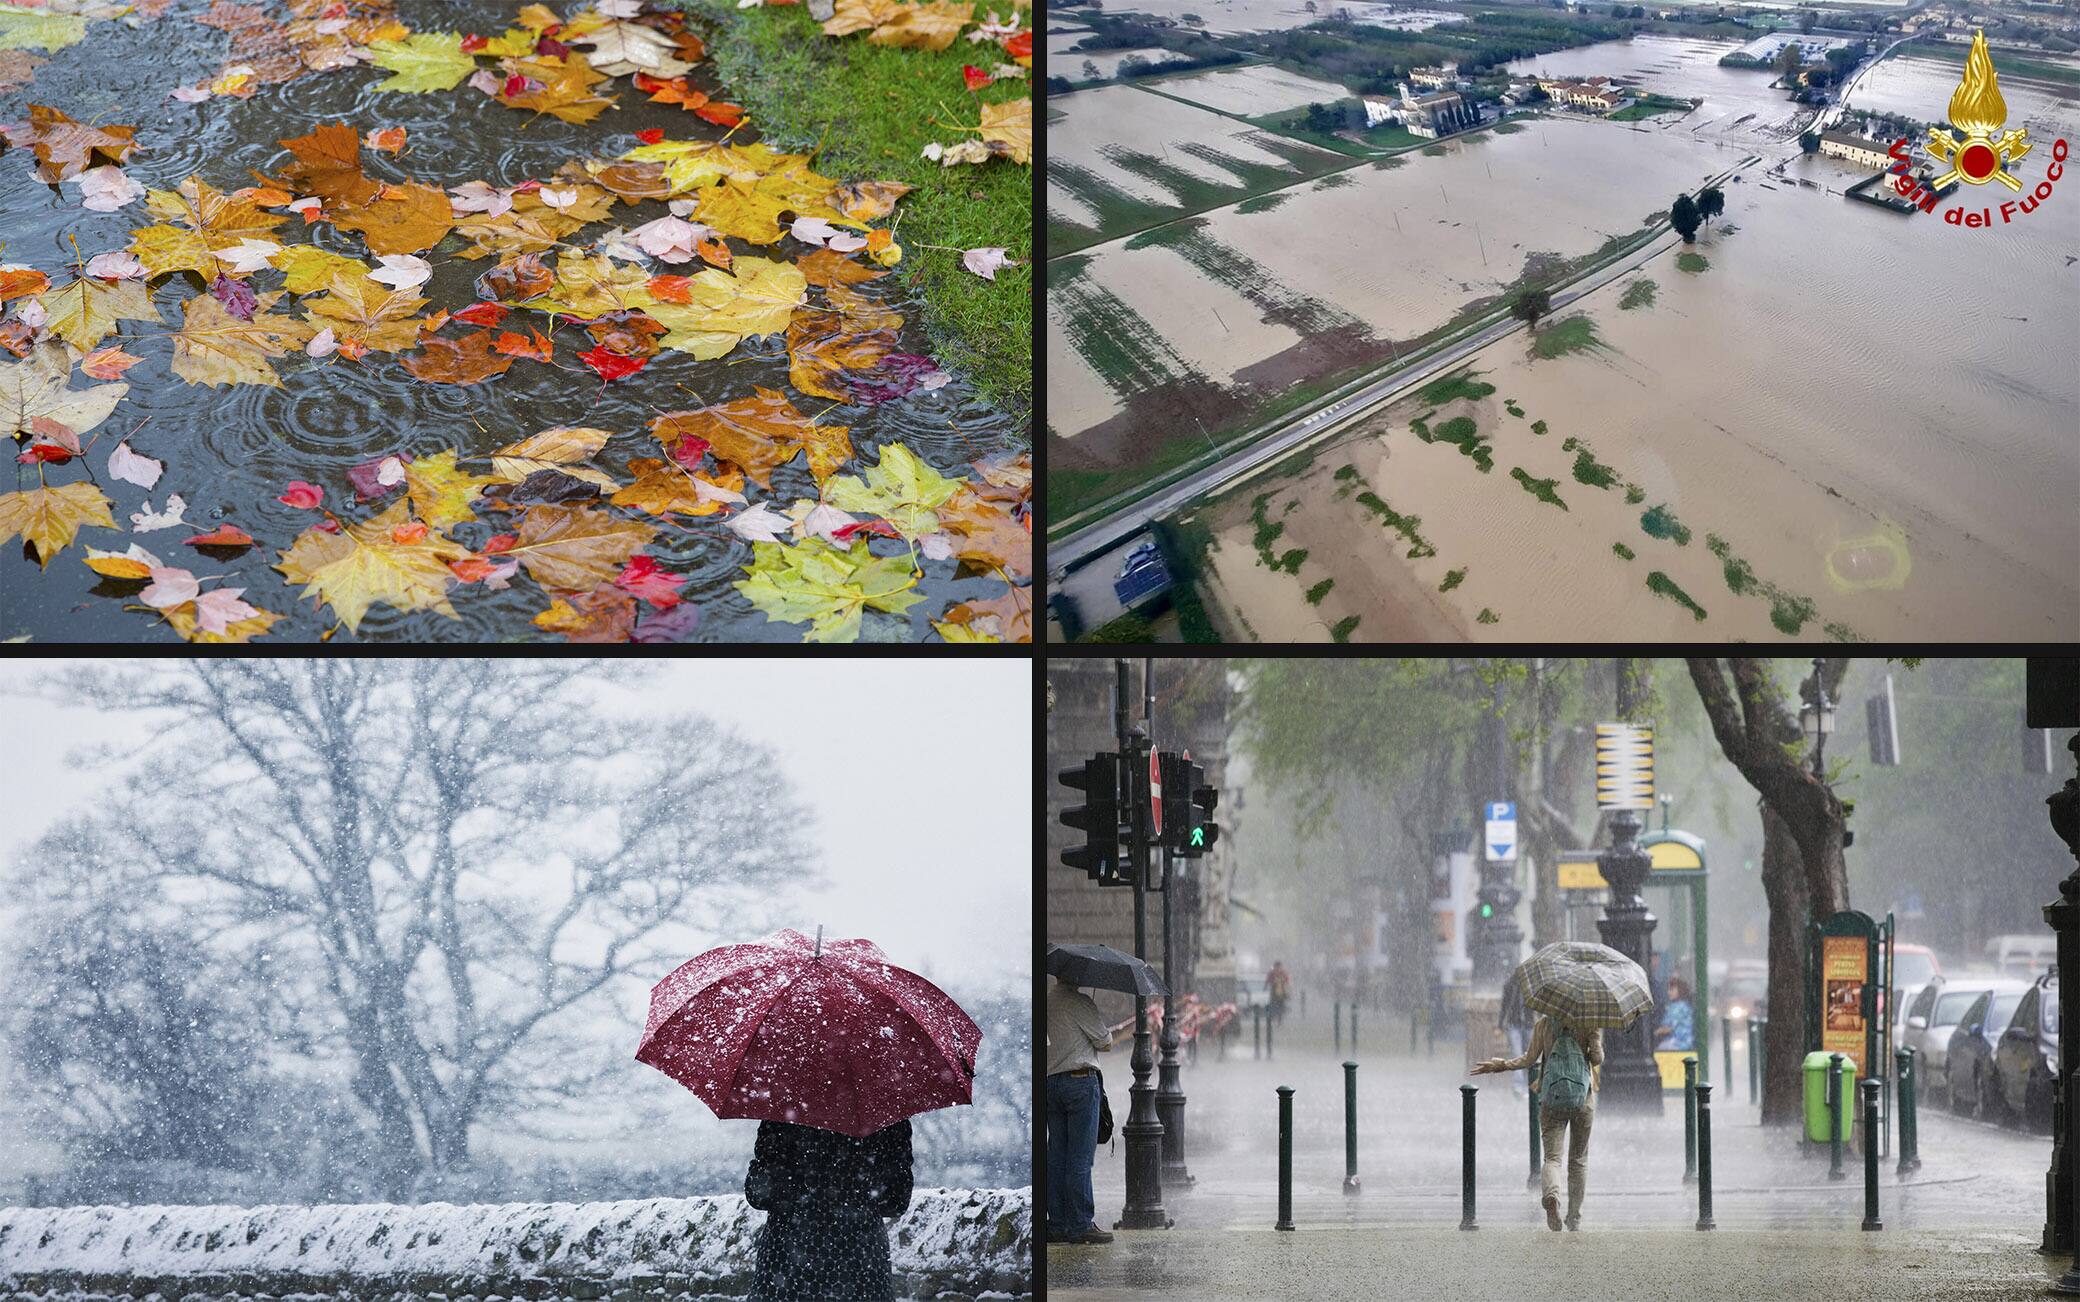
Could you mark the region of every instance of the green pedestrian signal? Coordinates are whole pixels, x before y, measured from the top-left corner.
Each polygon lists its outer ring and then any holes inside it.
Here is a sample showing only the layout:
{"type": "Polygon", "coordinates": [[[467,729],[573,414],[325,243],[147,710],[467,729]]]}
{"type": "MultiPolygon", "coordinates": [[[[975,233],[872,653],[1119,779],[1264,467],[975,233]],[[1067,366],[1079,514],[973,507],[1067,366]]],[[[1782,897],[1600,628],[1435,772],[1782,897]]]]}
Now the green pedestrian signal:
{"type": "Polygon", "coordinates": [[[1194,826],[1191,830],[1190,845],[1195,848],[1204,847],[1204,827],[1194,826]]]}
{"type": "Polygon", "coordinates": [[[1491,918],[1494,914],[1494,908],[1492,904],[1484,903],[1480,905],[1479,912],[1481,918],[1486,919],[1491,918]]]}

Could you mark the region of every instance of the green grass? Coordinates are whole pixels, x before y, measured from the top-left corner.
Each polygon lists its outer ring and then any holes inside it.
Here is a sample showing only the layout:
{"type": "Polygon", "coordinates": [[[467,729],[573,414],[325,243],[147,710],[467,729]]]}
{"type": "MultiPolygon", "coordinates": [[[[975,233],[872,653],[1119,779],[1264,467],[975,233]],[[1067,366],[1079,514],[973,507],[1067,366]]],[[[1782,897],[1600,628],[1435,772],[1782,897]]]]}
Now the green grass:
{"type": "Polygon", "coordinates": [[[1350,615],[1337,623],[1331,630],[1333,640],[1338,643],[1347,643],[1358,625],[1360,616],[1350,615]]]}
{"type": "Polygon", "coordinates": [[[1483,474],[1492,471],[1492,451],[1486,441],[1479,436],[1477,424],[1470,417],[1460,416],[1446,421],[1433,432],[1419,419],[1411,424],[1418,436],[1426,442],[1445,442],[1458,446],[1462,454],[1472,459],[1483,474]]]}
{"type": "Polygon", "coordinates": [[[1616,542],[1612,544],[1613,553],[1627,561],[1635,559],[1636,554],[1632,548],[1621,542],[1616,542]]]}
{"type": "Polygon", "coordinates": [[[1491,395],[1496,391],[1494,386],[1476,379],[1481,373],[1469,369],[1456,372],[1433,381],[1415,394],[1419,400],[1432,406],[1441,406],[1457,399],[1477,400],[1491,395]]]}
{"type": "Polygon", "coordinates": [[[1464,568],[1449,571],[1437,589],[1441,593],[1451,591],[1462,583],[1468,571],[1464,568]]]}
{"type": "MultiPolygon", "coordinates": [[[[2068,65],[2052,64],[1995,52],[1996,70],[1998,75],[2024,76],[2070,84],[2080,84],[2080,70],[2068,65]]],[[[1901,54],[1925,56],[1960,63],[1964,62],[1969,52],[1969,46],[1923,40],[1918,40],[1901,48],[1901,54]]]]}
{"type": "Polygon", "coordinates": [[[1446,147],[1440,144],[1431,144],[1423,148],[1422,153],[1427,156],[1444,156],[1448,151],[1446,147]]]}
{"type": "Polygon", "coordinates": [[[1480,612],[1477,618],[1478,623],[1486,625],[1499,623],[1499,616],[1489,608],[1484,607],[1480,612]]]}
{"type": "Polygon", "coordinates": [[[1641,515],[1641,527],[1646,533],[1658,539],[1672,540],[1679,546],[1686,546],[1692,537],[1691,530],[1682,524],[1666,505],[1658,505],[1641,515]]]}
{"type": "Polygon", "coordinates": [[[1254,499],[1251,520],[1255,528],[1252,544],[1259,557],[1260,564],[1275,570],[1279,568],[1279,561],[1272,555],[1271,546],[1283,535],[1284,523],[1271,521],[1267,517],[1267,507],[1270,500],[1270,494],[1263,494],[1254,499]]]}
{"type": "Polygon", "coordinates": [[[925,144],[975,138],[934,121],[977,122],[980,103],[1024,98],[1037,88],[1029,81],[1001,81],[973,94],[962,84],[962,65],[995,63],[1001,52],[960,41],[944,52],[874,46],[862,35],[826,38],[804,6],[767,6],[739,11],[730,0],[681,0],[682,6],[712,21],[706,36],[712,65],[727,98],[747,106],[753,134],[778,148],[816,151],[815,169],[837,179],[897,180],[916,187],[896,208],[898,240],[905,248],[901,274],[924,305],[923,321],[944,361],[993,400],[1029,413],[1032,401],[1034,167],[998,158],[978,166],[943,167],[920,156],[925,144]],[[1003,246],[1022,266],[1000,270],[992,283],[961,267],[961,250],[1003,246]]]}
{"type": "Polygon", "coordinates": [[[1505,399],[1505,408],[1508,413],[1513,416],[1520,419],[1525,418],[1525,413],[1523,409],[1517,405],[1514,399],[1505,399]]]}
{"type": "Polygon", "coordinates": [[[1575,315],[1549,325],[1532,337],[1531,352],[1538,359],[1551,359],[1575,352],[1604,347],[1597,335],[1594,321],[1586,315],[1575,315]]]}
{"type": "Polygon", "coordinates": [[[1334,578],[1325,578],[1308,589],[1305,594],[1306,601],[1311,605],[1319,605],[1334,585],[1334,578]]]}
{"type": "Polygon", "coordinates": [[[1617,482],[1617,474],[1614,468],[1597,461],[1586,444],[1576,437],[1571,437],[1563,442],[1563,450],[1577,453],[1573,468],[1573,475],[1577,482],[1601,489],[1608,489],[1617,482]]]}
{"type": "Polygon", "coordinates": [[[1629,310],[1640,307],[1653,305],[1658,291],[1658,284],[1650,279],[1643,279],[1631,283],[1624,292],[1619,305],[1621,310],[1629,310]]]}
{"type": "Polygon", "coordinates": [[[1707,617],[1706,611],[1664,573],[1658,570],[1650,573],[1647,579],[1647,585],[1651,591],[1675,601],[1680,605],[1691,611],[1695,620],[1702,621],[1707,617]]]}
{"type": "Polygon", "coordinates": [[[1545,435],[1548,431],[1547,422],[1542,419],[1532,422],[1531,428],[1535,435],[1545,435]]]}
{"type": "Polygon", "coordinates": [[[1685,251],[1678,254],[1676,264],[1679,270],[1693,274],[1700,273],[1708,269],[1710,265],[1709,260],[1702,255],[1694,252],[1685,251]]]}
{"type": "Polygon", "coordinates": [[[1297,576],[1309,553],[1307,549],[1291,549],[1282,555],[1273,567],[1297,576]]]}
{"type": "Polygon", "coordinates": [[[1252,214],[1274,210],[1292,197],[1290,192],[1282,191],[1274,193],[1256,196],[1245,200],[1236,206],[1236,211],[1240,214],[1252,214]]]}
{"type": "Polygon", "coordinates": [[[1512,121],[1496,123],[1491,129],[1494,133],[1500,135],[1512,135],[1527,130],[1524,123],[1512,121]]]}
{"type": "Polygon", "coordinates": [[[1559,497],[1556,491],[1557,480],[1549,478],[1545,479],[1534,478],[1521,467],[1514,467],[1511,471],[1512,478],[1516,479],[1525,490],[1540,500],[1559,507],[1564,511],[1568,510],[1566,503],[1559,497]]]}
{"type": "Polygon", "coordinates": [[[1707,534],[1706,546],[1721,561],[1725,580],[1730,591],[1737,595],[1752,593],[1763,597],[1771,603],[1771,619],[1773,626],[1788,636],[1796,636],[1818,613],[1813,600],[1786,591],[1776,584],[1758,577],[1749,563],[1732,552],[1730,544],[1717,534],[1707,534]]]}
{"type": "Polygon", "coordinates": [[[1654,117],[1664,113],[1676,111],[1688,111],[1692,106],[1688,100],[1676,99],[1650,94],[1643,95],[1633,104],[1606,116],[1610,121],[1633,121],[1654,117]]]}
{"type": "Polygon", "coordinates": [[[1105,644],[1145,644],[1154,640],[1154,629],[1148,621],[1136,615],[1129,614],[1121,616],[1098,628],[1089,630],[1076,640],[1080,643],[1105,644]]]}
{"type": "Polygon", "coordinates": [[[1357,495],[1357,501],[1382,520],[1383,524],[1412,544],[1406,554],[1408,559],[1421,559],[1436,555],[1435,547],[1420,535],[1421,517],[1401,515],[1368,488],[1357,495]]]}

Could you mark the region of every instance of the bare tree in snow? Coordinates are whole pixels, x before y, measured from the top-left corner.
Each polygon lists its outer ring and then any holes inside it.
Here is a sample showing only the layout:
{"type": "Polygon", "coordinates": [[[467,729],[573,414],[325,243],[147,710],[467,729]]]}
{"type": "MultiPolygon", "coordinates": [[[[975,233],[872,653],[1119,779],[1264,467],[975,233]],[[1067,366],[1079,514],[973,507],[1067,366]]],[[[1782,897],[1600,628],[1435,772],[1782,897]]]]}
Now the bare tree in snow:
{"type": "MultiPolygon", "coordinates": [[[[104,808],[56,827],[25,858],[17,882],[35,917],[77,916],[86,891],[121,899],[137,921],[176,919],[182,935],[233,967],[274,1045],[341,1063],[368,1133],[370,1173],[380,1191],[402,1197],[422,1178],[468,1164],[472,1125],[579,1098],[627,1064],[580,1030],[587,1007],[605,1013],[611,986],[655,979],[694,948],[764,928],[768,906],[814,874],[802,834],[806,815],[768,752],[699,717],[607,718],[582,680],[598,669],[553,660],[353,660],[331,662],[235,661],[81,672],[64,679],[62,695],[149,720],[149,740],[103,759],[113,776],[104,808]]],[[[33,952],[15,966],[21,987],[63,989],[102,969],[78,961],[36,963],[33,952]]],[[[68,1006],[89,1021],[102,1013],[76,1001],[68,1006]]]]}

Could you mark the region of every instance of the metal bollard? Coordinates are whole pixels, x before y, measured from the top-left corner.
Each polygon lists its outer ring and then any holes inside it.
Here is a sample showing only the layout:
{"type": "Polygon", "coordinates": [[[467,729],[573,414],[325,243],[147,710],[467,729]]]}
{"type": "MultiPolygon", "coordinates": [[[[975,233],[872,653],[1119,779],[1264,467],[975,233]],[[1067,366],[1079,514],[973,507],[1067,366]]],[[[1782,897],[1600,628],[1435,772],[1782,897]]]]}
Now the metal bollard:
{"type": "Polygon", "coordinates": [[[1426,1056],[1434,1058],[1435,1032],[1435,1017],[1427,1008],[1425,1014],[1426,1056]]]}
{"type": "Polygon", "coordinates": [[[1342,1051],[1342,1005],[1340,999],[1333,1003],[1334,1041],[1334,1051],[1340,1055],[1342,1051]]]}
{"type": "Polygon", "coordinates": [[[1359,1051],[1358,1009],[1358,1003],[1354,1000],[1350,1009],[1350,1051],[1354,1057],[1359,1051]]]}
{"type": "Polygon", "coordinates": [[[1830,1112],[1830,1167],[1827,1178],[1831,1181],[1841,1181],[1847,1177],[1842,1164],[1844,1102],[1841,1089],[1841,1065],[1845,1057],[1839,1053],[1830,1054],[1827,1084],[1827,1101],[1830,1112]]]}
{"type": "Polygon", "coordinates": [[[1296,1228],[1292,1219],[1291,1177],[1292,1173],[1292,1097],[1295,1091],[1292,1087],[1281,1086],[1276,1089],[1279,1099],[1279,1164],[1278,1219],[1274,1229],[1281,1231],[1291,1231],[1296,1228]]]}
{"type": "Polygon", "coordinates": [[[1722,1036],[1722,1065],[1717,1083],[1728,1086],[1730,1092],[1732,1077],[1732,1039],[1730,1019],[1722,1016],[1721,1020],[1722,1036]]]}
{"type": "Polygon", "coordinates": [[[1346,1138],[1346,1175],[1343,1187],[1345,1194],[1357,1194],[1360,1190],[1357,1162],[1357,1074],[1358,1064],[1354,1061],[1346,1061],[1342,1064],[1344,1071],[1346,1138]]]}
{"type": "Polygon", "coordinates": [[[1459,1088],[1462,1095],[1462,1218],[1459,1228],[1463,1231],[1474,1231],[1478,1229],[1475,1217],[1475,1097],[1479,1088],[1464,1084],[1459,1088]]]}
{"type": "Polygon", "coordinates": [[[1698,1172],[1699,1212],[1695,1228],[1701,1231],[1715,1229],[1712,1209],[1711,1150],[1711,1111],[1710,1107],[1711,1085],[1701,1084],[1696,1087],[1697,1093],[1698,1172]]]}
{"type": "Polygon", "coordinates": [[[1878,1172],[1879,1150],[1877,1135],[1879,1124],[1879,1101],[1880,1083],[1874,1079],[1866,1079],[1859,1084],[1863,1095],[1865,1212],[1861,1228],[1865,1231],[1883,1230],[1883,1224],[1879,1217],[1878,1172]]]}
{"type": "Polygon", "coordinates": [[[1897,1175],[1904,1175],[1919,1170],[1916,1116],[1917,1071],[1915,1050],[1909,1048],[1896,1051],[1896,1068],[1899,1080],[1899,1135],[1897,1175]]]}
{"type": "Polygon", "coordinates": [[[1528,1138],[1529,1170],[1526,1188],[1538,1188],[1541,1184],[1541,1144],[1539,1092],[1535,1087],[1528,1090],[1528,1107],[1529,1123],[1528,1138]]]}
{"type": "Polygon", "coordinates": [[[1263,1023],[1261,1006],[1252,1005],[1253,1047],[1253,1059],[1262,1058],[1262,1043],[1263,1023]]]}
{"type": "Polygon", "coordinates": [[[1747,1021],[1748,1072],[1749,1094],[1750,1104],[1756,1104],[1759,1099],[1759,1076],[1758,1027],[1755,1019],[1751,1017],[1747,1021]]]}
{"type": "Polygon", "coordinates": [[[1696,1092],[1698,1088],[1697,1075],[1697,1059],[1693,1056],[1686,1056],[1684,1060],[1685,1088],[1685,1151],[1686,1159],[1683,1183],[1692,1184],[1697,1182],[1697,1146],[1698,1142],[1696,1092]]]}
{"type": "Polygon", "coordinates": [[[1276,1019],[1267,1013],[1263,1020],[1264,1034],[1264,1056],[1267,1061],[1273,1057],[1273,1042],[1276,1019]]]}

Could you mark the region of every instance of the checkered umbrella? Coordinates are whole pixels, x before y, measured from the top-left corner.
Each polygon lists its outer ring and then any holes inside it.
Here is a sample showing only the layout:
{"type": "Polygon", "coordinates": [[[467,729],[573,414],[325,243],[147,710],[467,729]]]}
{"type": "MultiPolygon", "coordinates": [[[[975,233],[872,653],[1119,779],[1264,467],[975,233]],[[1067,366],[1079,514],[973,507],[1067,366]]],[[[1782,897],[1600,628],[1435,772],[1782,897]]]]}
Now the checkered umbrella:
{"type": "Polygon", "coordinates": [[[1623,1028],[1654,1006],[1645,971],[1637,963],[1609,946],[1583,942],[1561,942],[1542,947],[1520,965],[1513,975],[1528,1007],[1579,1028],[1623,1028]]]}

